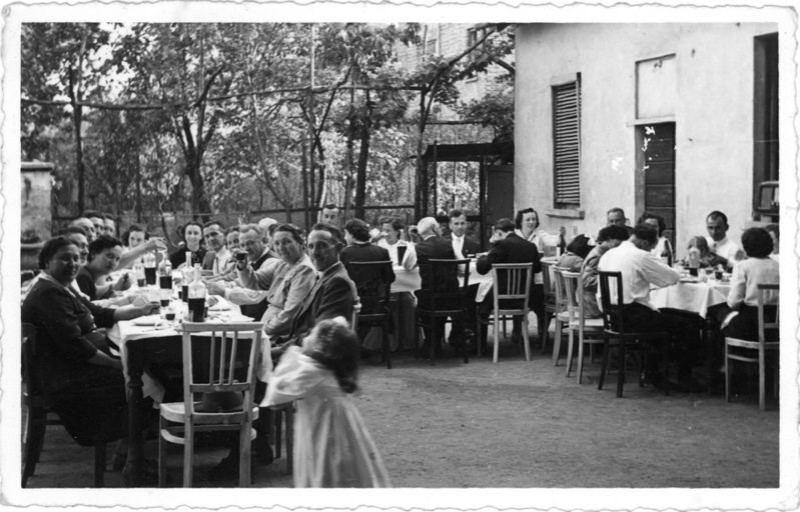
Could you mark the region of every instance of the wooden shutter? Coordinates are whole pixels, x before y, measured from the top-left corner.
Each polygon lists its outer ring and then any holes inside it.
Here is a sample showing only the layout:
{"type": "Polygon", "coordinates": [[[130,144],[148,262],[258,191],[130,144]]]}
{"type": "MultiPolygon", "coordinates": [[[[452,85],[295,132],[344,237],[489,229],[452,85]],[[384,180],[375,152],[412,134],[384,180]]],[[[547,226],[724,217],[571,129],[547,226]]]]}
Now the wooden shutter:
{"type": "Polygon", "coordinates": [[[575,81],[552,87],[553,101],[553,132],[554,154],[554,199],[555,207],[580,207],[580,186],[579,182],[580,170],[580,73],[575,81]]]}

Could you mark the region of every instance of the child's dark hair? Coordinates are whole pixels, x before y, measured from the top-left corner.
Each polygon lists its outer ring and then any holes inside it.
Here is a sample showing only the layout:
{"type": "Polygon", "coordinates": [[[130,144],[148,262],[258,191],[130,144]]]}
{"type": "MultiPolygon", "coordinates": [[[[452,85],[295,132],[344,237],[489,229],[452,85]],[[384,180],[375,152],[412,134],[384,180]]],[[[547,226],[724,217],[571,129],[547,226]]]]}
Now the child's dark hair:
{"type": "Polygon", "coordinates": [[[308,355],[333,372],[342,390],[346,393],[352,393],[358,389],[357,383],[358,363],[360,355],[360,343],[356,333],[343,322],[337,319],[322,320],[315,329],[317,333],[318,340],[313,351],[308,355]]]}

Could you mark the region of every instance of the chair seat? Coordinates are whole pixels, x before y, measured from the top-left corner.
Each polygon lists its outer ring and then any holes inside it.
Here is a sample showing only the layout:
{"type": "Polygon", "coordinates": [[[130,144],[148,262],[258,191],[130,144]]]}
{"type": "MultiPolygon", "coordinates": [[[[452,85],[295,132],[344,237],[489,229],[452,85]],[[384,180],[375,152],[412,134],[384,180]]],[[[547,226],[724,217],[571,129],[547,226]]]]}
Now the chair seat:
{"type": "MultiPolygon", "coordinates": [[[[184,429],[184,425],[176,425],[160,429],[160,436],[165,440],[173,444],[185,445],[184,429]]],[[[250,434],[250,441],[254,440],[257,436],[257,431],[251,427],[250,434]]]]}
{"type": "MultiPolygon", "coordinates": [[[[590,330],[593,331],[601,331],[604,329],[604,325],[602,319],[598,318],[599,319],[584,319],[584,331],[590,330]]],[[[580,327],[580,323],[578,320],[574,320],[570,323],[570,327],[577,329],[580,327]]]]}
{"type": "MultiPolygon", "coordinates": [[[[195,419],[194,423],[197,425],[226,424],[233,424],[241,422],[245,415],[245,411],[239,410],[240,411],[220,412],[195,412],[195,419]]],[[[161,416],[168,421],[178,423],[184,423],[186,414],[184,402],[172,402],[170,403],[162,403],[159,408],[161,416]]],[[[259,408],[254,406],[252,420],[258,419],[259,408]]],[[[197,401],[194,406],[198,406],[203,402],[197,401]]]]}
{"type": "MultiPolygon", "coordinates": [[[[726,337],[724,342],[730,346],[742,347],[743,348],[757,350],[759,345],[759,341],[755,340],[748,340],[737,338],[730,337],[726,337]]],[[[777,350],[779,347],[779,342],[775,341],[773,342],[765,342],[765,349],[770,350],[777,350]]]]}

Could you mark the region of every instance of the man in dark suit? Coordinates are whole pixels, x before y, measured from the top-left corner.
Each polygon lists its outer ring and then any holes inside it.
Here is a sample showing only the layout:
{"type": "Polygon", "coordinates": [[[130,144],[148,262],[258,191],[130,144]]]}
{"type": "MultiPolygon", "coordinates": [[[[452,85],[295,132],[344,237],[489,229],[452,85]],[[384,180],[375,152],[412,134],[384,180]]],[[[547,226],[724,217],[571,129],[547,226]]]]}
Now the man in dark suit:
{"type": "MultiPolygon", "coordinates": [[[[415,250],[407,255],[403,265],[409,270],[419,266],[421,289],[414,292],[420,306],[424,306],[430,300],[426,291],[434,288],[452,290],[457,289],[459,285],[458,276],[454,267],[453,272],[433,274],[427,264],[430,259],[456,259],[451,243],[441,236],[441,229],[437,221],[432,217],[425,217],[418,222],[417,229],[422,240],[415,245],[415,250]]],[[[439,339],[443,338],[445,319],[441,318],[436,322],[435,336],[439,339]]]]}
{"type": "Polygon", "coordinates": [[[289,335],[275,340],[277,345],[272,352],[274,362],[291,343],[300,344],[304,338],[320,320],[342,316],[350,322],[352,318],[353,309],[357,296],[355,285],[348,275],[344,266],[339,260],[339,255],[343,245],[343,239],[338,228],[325,224],[316,224],[312,228],[307,241],[307,250],[318,275],[315,283],[297,314],[293,320],[289,335]]]}
{"type": "MultiPolygon", "coordinates": [[[[445,236],[446,240],[450,241],[455,255],[457,259],[463,259],[474,256],[480,250],[480,245],[478,241],[466,235],[467,223],[467,217],[461,210],[455,209],[449,213],[449,226],[451,233],[445,236]]],[[[465,304],[467,313],[464,318],[455,319],[449,342],[455,344],[462,343],[470,330],[468,326],[475,325],[475,299],[478,289],[478,285],[470,285],[465,293],[465,304]]]]}
{"type": "Polygon", "coordinates": [[[472,238],[466,236],[467,222],[466,216],[461,210],[455,209],[449,213],[449,226],[451,233],[443,238],[450,241],[455,255],[457,259],[463,259],[475,254],[479,251],[479,242],[472,238]]]}
{"type": "MultiPolygon", "coordinates": [[[[513,263],[533,263],[532,273],[541,272],[540,258],[537,246],[514,233],[515,227],[514,221],[504,218],[497,221],[494,227],[493,244],[491,250],[486,254],[481,256],[476,263],[478,274],[484,275],[488,273],[494,264],[513,263]]],[[[542,289],[535,286],[532,278],[529,300],[531,310],[534,311],[543,301],[541,294],[536,292],[542,289]]],[[[479,313],[486,316],[493,309],[493,299],[492,292],[489,292],[479,306],[479,313]]],[[[520,319],[514,318],[515,338],[520,335],[519,330],[521,326],[520,319]]],[[[486,339],[485,326],[482,326],[482,338],[486,339]]]]}

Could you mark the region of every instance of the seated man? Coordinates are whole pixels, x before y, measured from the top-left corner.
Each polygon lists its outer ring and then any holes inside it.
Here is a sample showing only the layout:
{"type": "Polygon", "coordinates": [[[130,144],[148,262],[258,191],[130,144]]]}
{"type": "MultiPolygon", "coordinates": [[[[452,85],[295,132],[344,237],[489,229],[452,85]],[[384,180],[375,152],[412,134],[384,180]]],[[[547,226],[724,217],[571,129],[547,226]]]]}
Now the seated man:
{"type": "MultiPolygon", "coordinates": [[[[484,275],[488,273],[494,264],[515,263],[533,263],[532,273],[541,272],[540,256],[536,245],[521,237],[515,233],[515,223],[509,219],[504,218],[497,221],[494,227],[493,243],[492,247],[488,253],[478,258],[477,265],[478,274],[484,275]]],[[[532,275],[529,302],[530,310],[534,311],[542,304],[543,298],[540,287],[536,287],[532,275]]],[[[481,301],[479,311],[482,316],[487,316],[493,308],[493,298],[492,291],[489,291],[485,298],[481,301]]],[[[514,318],[514,329],[516,336],[520,336],[521,319],[514,318]]],[[[486,326],[481,325],[481,338],[486,340],[486,326]]]]}
{"type": "MultiPolygon", "coordinates": [[[[421,239],[415,246],[415,251],[406,255],[403,266],[409,270],[419,266],[420,272],[421,289],[414,292],[417,298],[419,306],[426,307],[430,299],[426,291],[434,288],[441,289],[456,289],[460,286],[456,270],[451,273],[434,275],[426,265],[430,259],[456,259],[451,242],[441,236],[441,227],[434,217],[425,217],[418,222],[417,230],[421,239]]],[[[442,339],[444,334],[445,318],[437,319],[434,333],[437,339],[442,339]]]]}
{"type": "Polygon", "coordinates": [[[316,281],[294,317],[288,334],[274,340],[273,361],[277,360],[285,349],[292,344],[301,344],[303,339],[320,320],[342,316],[350,321],[353,314],[353,307],[358,297],[355,285],[348,275],[344,266],[339,260],[339,255],[343,245],[343,239],[340,230],[334,226],[320,223],[313,226],[307,241],[307,251],[317,272],[316,281]]]}
{"type": "MultiPolygon", "coordinates": [[[[680,272],[668,266],[650,252],[657,242],[656,229],[646,224],[640,224],[635,227],[632,236],[617,247],[610,249],[599,259],[598,270],[621,272],[623,292],[622,303],[626,330],[630,331],[651,332],[666,331],[671,339],[661,342],[672,342],[671,358],[679,364],[679,380],[689,383],[692,361],[689,348],[696,348],[698,333],[692,332],[685,322],[667,313],[658,311],[650,303],[649,298],[650,286],[662,287],[676,284],[680,278],[680,272]]],[[[656,357],[652,357],[647,360],[646,374],[651,382],[658,387],[662,378],[656,367],[656,357]]],[[[621,299],[612,296],[612,301],[616,302],[621,299]]],[[[598,290],[598,302],[600,302],[600,294],[598,290]]]]}
{"type": "MultiPolygon", "coordinates": [[[[375,244],[370,243],[369,225],[361,219],[352,219],[345,224],[345,238],[348,245],[342,249],[340,256],[340,260],[347,268],[348,272],[353,272],[348,266],[350,262],[391,261],[388,250],[375,244]]],[[[381,279],[390,283],[395,281],[395,275],[391,265],[387,265],[381,269],[381,279]]]]}
{"type": "Polygon", "coordinates": [[[598,289],[598,264],[600,259],[608,250],[616,247],[629,238],[627,230],[621,226],[611,225],[601,229],[597,238],[597,243],[585,258],[581,268],[581,281],[584,298],[584,313],[586,318],[597,318],[601,315],[596,296],[598,289]]]}
{"type": "Polygon", "coordinates": [[[211,270],[213,276],[217,276],[224,275],[233,270],[235,261],[231,253],[225,246],[225,228],[221,222],[211,220],[204,225],[203,234],[206,244],[207,251],[202,266],[203,270],[211,270]]]}
{"type": "Polygon", "coordinates": [[[614,207],[609,209],[607,213],[607,226],[611,226],[613,225],[625,228],[630,235],[634,229],[627,225],[627,218],[623,209],[619,207],[614,207]]]}
{"type": "Polygon", "coordinates": [[[745,258],[737,244],[728,239],[727,232],[729,228],[727,216],[723,213],[719,211],[713,211],[706,217],[706,225],[709,236],[706,238],[710,251],[720,257],[723,261],[724,266],[730,271],[737,260],[745,258]]]}

